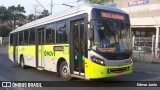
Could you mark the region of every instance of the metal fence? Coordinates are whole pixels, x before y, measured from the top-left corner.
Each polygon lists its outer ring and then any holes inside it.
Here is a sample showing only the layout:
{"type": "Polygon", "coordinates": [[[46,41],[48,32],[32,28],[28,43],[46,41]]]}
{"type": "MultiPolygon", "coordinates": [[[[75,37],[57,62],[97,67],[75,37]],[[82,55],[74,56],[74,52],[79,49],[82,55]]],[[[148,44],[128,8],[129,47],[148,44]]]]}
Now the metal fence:
{"type": "MultiPolygon", "coordinates": [[[[154,36],[152,37],[135,37],[133,41],[134,41],[133,44],[134,42],[133,53],[133,61],[140,62],[147,62],[151,63],[155,62],[156,63],[160,63],[160,51],[156,54],[155,51],[155,38],[154,36]]],[[[158,49],[160,50],[160,48],[158,49]]]]}

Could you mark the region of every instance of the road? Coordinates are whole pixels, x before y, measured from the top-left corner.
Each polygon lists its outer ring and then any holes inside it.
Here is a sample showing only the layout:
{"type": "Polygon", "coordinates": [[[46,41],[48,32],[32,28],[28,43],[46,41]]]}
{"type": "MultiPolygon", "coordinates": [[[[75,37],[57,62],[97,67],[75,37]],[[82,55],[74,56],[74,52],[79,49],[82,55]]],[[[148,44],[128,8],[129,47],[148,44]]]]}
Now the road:
{"type": "MultiPolygon", "coordinates": [[[[12,62],[8,59],[7,51],[7,47],[0,47],[0,80],[3,81],[62,81],[64,80],[59,77],[57,77],[55,73],[47,71],[40,71],[34,68],[30,68],[23,70],[19,65],[12,62]]],[[[132,73],[134,74],[122,76],[116,77],[105,79],[102,81],[96,81],[103,84],[107,81],[160,81],[160,76],[156,75],[149,74],[137,73],[132,73]]],[[[82,90],[97,90],[102,89],[117,90],[121,89],[123,90],[132,89],[130,90],[139,89],[144,89],[151,90],[149,89],[158,90],[158,88],[148,87],[147,88],[143,87],[140,88],[136,87],[103,87],[95,87],[91,85],[90,87],[60,87],[40,88],[36,88],[36,89],[37,89],[42,90],[60,89],[75,90],[73,89],[82,90]]],[[[13,88],[13,90],[35,90],[35,89],[35,88],[18,88],[18,89],[13,88]]],[[[0,88],[0,90],[10,90],[12,89],[0,88]]],[[[75,81],[84,81],[85,80],[75,79],[75,81]]],[[[84,82],[80,82],[82,83],[84,82]]]]}

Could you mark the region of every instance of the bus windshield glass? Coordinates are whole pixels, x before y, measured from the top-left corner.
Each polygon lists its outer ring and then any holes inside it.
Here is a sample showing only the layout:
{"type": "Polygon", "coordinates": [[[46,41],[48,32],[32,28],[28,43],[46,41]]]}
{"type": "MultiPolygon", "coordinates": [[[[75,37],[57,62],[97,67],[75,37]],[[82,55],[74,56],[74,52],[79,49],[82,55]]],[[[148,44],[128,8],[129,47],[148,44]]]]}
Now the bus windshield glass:
{"type": "Polygon", "coordinates": [[[131,42],[130,25],[121,21],[113,20],[114,19],[110,20],[93,20],[93,27],[94,25],[93,32],[93,45],[92,49],[97,50],[101,52],[116,53],[126,53],[131,51],[131,42]]]}

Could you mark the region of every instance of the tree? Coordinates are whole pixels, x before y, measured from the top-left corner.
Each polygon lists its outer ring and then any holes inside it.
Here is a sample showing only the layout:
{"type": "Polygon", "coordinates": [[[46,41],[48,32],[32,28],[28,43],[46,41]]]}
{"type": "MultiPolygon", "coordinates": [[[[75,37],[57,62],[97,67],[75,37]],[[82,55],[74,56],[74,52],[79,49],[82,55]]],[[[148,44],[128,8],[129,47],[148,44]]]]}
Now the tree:
{"type": "Polygon", "coordinates": [[[26,16],[24,15],[25,11],[24,7],[20,5],[16,6],[11,6],[7,8],[3,6],[0,6],[0,36],[4,36],[2,37],[8,36],[9,32],[14,29],[15,29],[16,25],[19,26],[23,25],[24,23],[25,18],[26,20],[26,16]]]}
{"type": "Polygon", "coordinates": [[[8,37],[9,34],[11,30],[8,26],[3,26],[5,25],[1,26],[0,27],[0,37],[8,37]]]}
{"type": "Polygon", "coordinates": [[[8,20],[11,27],[11,29],[15,29],[16,27],[16,25],[21,26],[23,22],[24,19],[26,18],[24,14],[25,12],[25,10],[23,6],[19,5],[17,7],[13,6],[8,7],[8,10],[7,8],[9,19],[8,20]]]}
{"type": "Polygon", "coordinates": [[[48,10],[43,10],[41,13],[41,15],[39,15],[38,19],[48,16],[49,16],[49,14],[48,10]]]}
{"type": "Polygon", "coordinates": [[[79,3],[79,1],[83,1],[87,3],[98,4],[105,4],[107,2],[114,2],[114,0],[77,0],[79,3]]]}
{"type": "Polygon", "coordinates": [[[4,21],[8,20],[7,10],[6,7],[2,6],[0,6],[0,21],[4,22],[4,21]]]}
{"type": "Polygon", "coordinates": [[[35,19],[35,15],[34,14],[30,14],[29,16],[28,14],[28,19],[29,23],[30,21],[34,21],[35,19]]]}
{"type": "Polygon", "coordinates": [[[0,6],[0,37],[4,37],[8,36],[8,35],[11,30],[8,26],[8,23],[7,22],[9,18],[7,8],[3,6],[0,6]]]}

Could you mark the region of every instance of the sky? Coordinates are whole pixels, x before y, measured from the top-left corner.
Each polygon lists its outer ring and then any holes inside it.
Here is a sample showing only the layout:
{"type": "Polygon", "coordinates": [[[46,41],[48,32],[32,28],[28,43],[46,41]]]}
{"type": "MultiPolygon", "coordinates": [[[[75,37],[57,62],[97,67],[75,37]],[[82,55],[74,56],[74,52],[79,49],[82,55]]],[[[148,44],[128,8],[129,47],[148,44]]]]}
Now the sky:
{"type": "MultiPolygon", "coordinates": [[[[19,4],[24,7],[26,12],[25,15],[34,14],[35,14],[35,10],[34,7],[36,7],[36,9],[38,12],[42,12],[40,11],[44,10],[43,7],[49,11],[50,13],[51,11],[51,6],[50,6],[51,4],[51,0],[36,0],[38,1],[34,0],[0,0],[0,6],[2,6],[2,5],[6,7],[14,5],[17,6],[19,4]],[[38,3],[39,1],[42,5],[42,6],[38,3]]],[[[77,2],[77,0],[53,0],[53,4],[52,13],[53,14],[63,11],[70,8],[70,7],[62,5],[61,5],[62,3],[74,6],[76,6],[84,3],[82,2],[77,2]]]]}

